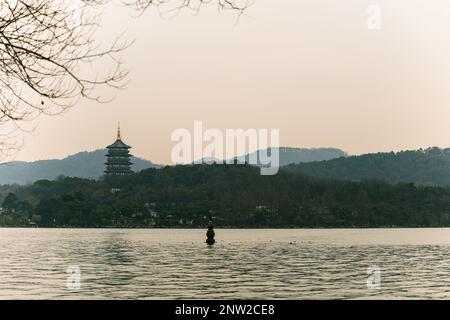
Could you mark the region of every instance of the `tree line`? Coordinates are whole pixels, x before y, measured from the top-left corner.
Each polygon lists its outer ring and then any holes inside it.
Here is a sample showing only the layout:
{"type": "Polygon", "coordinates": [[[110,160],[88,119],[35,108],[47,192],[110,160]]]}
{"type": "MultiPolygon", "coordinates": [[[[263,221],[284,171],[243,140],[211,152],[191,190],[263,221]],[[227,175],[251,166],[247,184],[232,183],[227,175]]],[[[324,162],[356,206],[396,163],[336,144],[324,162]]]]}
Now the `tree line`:
{"type": "Polygon", "coordinates": [[[104,177],[98,180],[62,177],[54,181],[42,180],[28,186],[0,186],[0,226],[78,227],[204,227],[209,216],[213,217],[217,227],[240,227],[244,228],[281,227],[433,227],[450,225],[450,188],[422,186],[411,183],[394,184],[373,180],[357,182],[323,179],[282,171],[274,176],[261,176],[258,168],[245,165],[190,165],[186,166],[168,166],[161,169],[148,169],[125,177],[104,177]]]}

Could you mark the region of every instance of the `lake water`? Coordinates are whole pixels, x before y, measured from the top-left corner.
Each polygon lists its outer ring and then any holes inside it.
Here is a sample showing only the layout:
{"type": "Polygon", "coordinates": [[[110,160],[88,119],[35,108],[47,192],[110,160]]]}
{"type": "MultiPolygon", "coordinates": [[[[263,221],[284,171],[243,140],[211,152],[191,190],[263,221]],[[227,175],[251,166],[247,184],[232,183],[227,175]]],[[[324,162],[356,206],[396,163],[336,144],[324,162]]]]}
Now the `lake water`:
{"type": "Polygon", "coordinates": [[[0,299],[229,299],[347,299],[450,298],[450,229],[317,229],[313,230],[293,229],[250,230],[236,229],[232,230],[216,229],[216,244],[210,248],[204,243],[206,230],[166,229],[18,229],[0,228],[0,299]]]}

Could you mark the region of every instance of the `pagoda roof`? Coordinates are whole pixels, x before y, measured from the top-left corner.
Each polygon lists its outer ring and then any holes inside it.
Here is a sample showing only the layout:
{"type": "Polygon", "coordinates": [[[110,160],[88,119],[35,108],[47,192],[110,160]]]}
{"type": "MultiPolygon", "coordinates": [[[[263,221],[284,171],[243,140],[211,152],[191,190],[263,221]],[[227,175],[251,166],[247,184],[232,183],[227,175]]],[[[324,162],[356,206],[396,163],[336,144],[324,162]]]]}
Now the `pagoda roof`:
{"type": "Polygon", "coordinates": [[[117,139],[114,143],[106,147],[106,148],[111,149],[129,149],[132,147],[124,143],[121,139],[117,139]]]}

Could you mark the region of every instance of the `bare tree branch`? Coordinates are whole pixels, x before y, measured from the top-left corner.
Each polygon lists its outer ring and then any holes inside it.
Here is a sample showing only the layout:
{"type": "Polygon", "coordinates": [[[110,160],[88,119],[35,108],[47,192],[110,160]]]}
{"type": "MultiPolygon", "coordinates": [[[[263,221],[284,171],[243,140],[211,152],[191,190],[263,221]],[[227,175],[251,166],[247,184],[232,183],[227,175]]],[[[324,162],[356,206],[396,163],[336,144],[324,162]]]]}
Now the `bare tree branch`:
{"type": "Polygon", "coordinates": [[[194,14],[198,14],[202,6],[207,5],[214,5],[220,10],[232,10],[238,13],[240,17],[249,6],[249,0],[124,0],[127,5],[137,10],[142,12],[151,7],[156,7],[162,16],[172,16],[177,15],[180,11],[184,9],[192,11],[194,14]]]}
{"type": "Polygon", "coordinates": [[[129,44],[118,39],[106,49],[99,49],[94,37],[98,24],[98,16],[93,13],[92,6],[104,3],[104,1],[28,0],[2,0],[0,5],[0,157],[10,153],[15,148],[10,135],[15,129],[20,129],[20,123],[32,120],[42,114],[53,115],[58,114],[74,105],[81,98],[100,100],[94,89],[103,86],[118,88],[123,86],[127,75],[118,56],[129,44]],[[99,61],[111,66],[111,71],[103,74],[98,73],[93,76],[82,72],[85,65],[99,61]]]}
{"type": "MultiPolygon", "coordinates": [[[[128,72],[124,69],[119,54],[131,44],[118,37],[110,46],[99,50],[100,45],[95,36],[99,25],[99,15],[96,8],[114,0],[0,0],[0,160],[18,148],[12,136],[15,130],[21,129],[21,123],[36,119],[40,115],[57,115],[73,106],[82,98],[105,102],[105,98],[96,93],[98,88],[107,87],[118,89],[124,88],[128,72]],[[86,73],[93,65],[110,68],[108,72],[101,72],[97,69],[94,74],[86,73]]],[[[215,5],[224,10],[234,10],[242,14],[247,5],[247,1],[229,0],[117,0],[140,12],[154,6],[163,14],[175,14],[184,9],[199,11],[202,5],[215,5]]]]}

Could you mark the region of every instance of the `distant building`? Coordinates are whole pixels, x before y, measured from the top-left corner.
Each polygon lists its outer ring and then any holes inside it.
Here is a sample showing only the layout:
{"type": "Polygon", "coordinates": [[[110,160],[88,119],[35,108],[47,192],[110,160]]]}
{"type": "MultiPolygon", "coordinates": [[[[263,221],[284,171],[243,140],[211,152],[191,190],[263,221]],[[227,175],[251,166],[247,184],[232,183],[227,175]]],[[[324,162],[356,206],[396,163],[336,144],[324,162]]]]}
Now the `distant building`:
{"type": "Polygon", "coordinates": [[[111,188],[110,192],[113,194],[119,193],[121,190],[120,188],[111,188]]]}
{"type": "Polygon", "coordinates": [[[119,176],[128,175],[134,172],[130,169],[132,164],[130,160],[131,155],[128,150],[132,148],[124,143],[121,138],[120,123],[118,127],[116,140],[112,145],[107,146],[108,152],[106,156],[107,160],[105,164],[106,166],[105,174],[111,176],[119,176]]]}

